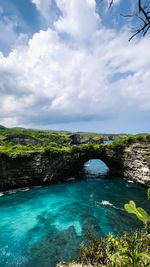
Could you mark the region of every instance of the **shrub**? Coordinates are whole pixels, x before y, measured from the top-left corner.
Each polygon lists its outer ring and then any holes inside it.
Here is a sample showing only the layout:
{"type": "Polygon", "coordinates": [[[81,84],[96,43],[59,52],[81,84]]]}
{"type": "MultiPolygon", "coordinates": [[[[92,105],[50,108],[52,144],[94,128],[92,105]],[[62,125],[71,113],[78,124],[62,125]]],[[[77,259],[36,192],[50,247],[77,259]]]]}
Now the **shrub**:
{"type": "Polygon", "coordinates": [[[146,135],[146,139],[149,143],[150,139],[150,134],[148,135],[146,135]]]}
{"type": "Polygon", "coordinates": [[[123,141],[121,140],[116,140],[118,141],[114,141],[107,145],[108,148],[115,149],[122,149],[125,145],[123,141]]]}
{"type": "Polygon", "coordinates": [[[149,239],[140,233],[137,232],[131,235],[125,233],[122,237],[118,237],[114,238],[114,236],[110,234],[107,238],[102,238],[102,239],[95,237],[88,233],[88,245],[81,244],[81,251],[78,260],[81,263],[86,264],[90,264],[93,266],[114,266],[119,267],[126,266],[140,267],[149,266],[150,262],[150,255],[149,257],[150,250],[149,243],[149,239]]]}
{"type": "Polygon", "coordinates": [[[141,141],[142,141],[144,140],[144,136],[138,135],[137,137],[136,135],[136,140],[141,141]]]}
{"type": "Polygon", "coordinates": [[[30,157],[30,154],[28,152],[20,151],[14,151],[9,153],[9,157],[13,158],[13,159],[17,158],[30,157]]]}
{"type": "Polygon", "coordinates": [[[49,146],[44,147],[43,146],[42,151],[45,155],[50,156],[56,157],[62,153],[64,151],[58,146],[53,146],[49,145],[49,146]]]}

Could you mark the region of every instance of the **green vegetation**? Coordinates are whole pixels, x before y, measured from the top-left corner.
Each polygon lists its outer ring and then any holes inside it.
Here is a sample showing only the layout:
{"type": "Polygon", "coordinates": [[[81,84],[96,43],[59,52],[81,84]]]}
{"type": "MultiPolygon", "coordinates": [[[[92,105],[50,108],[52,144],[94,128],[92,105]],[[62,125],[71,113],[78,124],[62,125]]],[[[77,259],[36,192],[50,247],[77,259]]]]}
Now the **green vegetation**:
{"type": "Polygon", "coordinates": [[[102,140],[110,140],[108,139],[113,138],[113,140],[123,139],[127,137],[129,135],[124,133],[117,134],[111,133],[107,134],[103,133],[87,132],[76,132],[76,134],[79,134],[83,136],[86,136],[93,139],[97,137],[99,138],[100,137],[104,139],[102,140]]]}
{"type": "Polygon", "coordinates": [[[113,149],[117,149],[115,148],[119,149],[123,148],[125,145],[124,141],[120,140],[116,140],[118,141],[114,141],[107,145],[107,147],[113,149]]]}
{"type": "Polygon", "coordinates": [[[54,142],[65,145],[69,145],[71,141],[69,137],[70,133],[69,132],[61,131],[60,132],[54,131],[40,130],[26,129],[18,127],[12,128],[7,128],[3,126],[0,125],[0,140],[5,140],[5,138],[19,137],[28,136],[37,140],[41,141],[54,142]]]}
{"type": "Polygon", "coordinates": [[[98,152],[99,150],[104,148],[104,144],[96,145],[92,143],[88,142],[89,143],[77,146],[74,146],[70,147],[70,152],[76,153],[79,152],[83,152],[81,151],[86,152],[84,151],[90,152],[90,151],[94,152],[98,152]]]}
{"type": "Polygon", "coordinates": [[[48,156],[55,156],[55,157],[63,153],[73,153],[71,154],[85,152],[87,151],[89,153],[97,153],[100,151],[98,150],[104,149],[104,144],[96,145],[92,143],[89,143],[77,146],[64,146],[54,143],[56,142],[51,142],[47,144],[49,145],[39,145],[33,146],[29,144],[30,145],[14,145],[10,142],[0,141],[0,155],[4,155],[4,154],[12,158],[23,157],[31,157],[29,156],[33,153],[40,152],[48,156]]]}
{"type": "MultiPolygon", "coordinates": [[[[135,203],[134,201],[130,201],[129,204],[125,204],[125,210],[129,213],[135,214],[139,220],[141,220],[143,222],[146,236],[149,238],[149,242],[150,240],[150,218],[146,211],[143,209],[139,207],[137,208],[135,203]]],[[[148,200],[150,200],[150,189],[148,189],[147,194],[148,200]]]]}
{"type": "MultiPolygon", "coordinates": [[[[90,142],[82,145],[76,146],[70,146],[71,140],[70,138],[71,132],[59,131],[36,130],[30,129],[26,129],[19,127],[11,128],[7,128],[1,125],[0,126],[0,155],[4,154],[12,158],[23,157],[30,157],[31,153],[40,152],[50,156],[57,156],[63,153],[78,153],[84,152],[93,153],[97,153],[103,149],[106,145],[102,144],[98,145],[90,142]],[[16,142],[20,143],[15,145],[15,141],[16,142]]],[[[150,135],[144,135],[144,134],[132,136],[128,136],[124,134],[117,135],[113,135],[117,138],[121,139],[114,141],[106,146],[111,149],[122,149],[127,146],[129,146],[135,142],[150,142],[150,135]]],[[[89,137],[95,141],[99,141],[109,136],[108,134],[88,133],[79,132],[79,134],[89,137]]]]}
{"type": "MultiPolygon", "coordinates": [[[[5,141],[5,139],[10,140],[10,141],[14,138],[20,137],[25,138],[29,138],[28,137],[32,138],[37,141],[49,143],[54,142],[60,145],[65,146],[69,146],[71,142],[71,138],[69,137],[73,134],[71,132],[63,131],[45,130],[27,129],[20,127],[11,128],[7,128],[1,125],[0,126],[0,141],[5,141]]],[[[118,134],[106,134],[102,133],[84,132],[79,132],[75,133],[80,135],[88,137],[92,139],[96,142],[102,140],[108,140],[112,138],[118,143],[114,143],[110,144],[110,149],[112,144],[112,148],[125,146],[123,145],[128,144],[129,144],[135,141],[135,140],[142,141],[144,137],[148,142],[150,139],[150,135],[143,134],[132,136],[134,135],[128,135],[124,133],[118,134]]]]}
{"type": "Polygon", "coordinates": [[[133,136],[129,136],[121,140],[118,140],[114,141],[107,145],[107,147],[113,149],[117,149],[115,148],[121,149],[127,146],[131,146],[130,145],[135,143],[138,142],[145,142],[149,143],[150,141],[150,135],[137,135],[133,136]]]}
{"type": "Polygon", "coordinates": [[[106,266],[109,267],[111,266],[116,267],[120,267],[124,266],[129,267],[139,267],[150,266],[150,240],[139,232],[137,232],[132,235],[125,234],[121,237],[110,235],[106,238],[101,239],[96,237],[92,237],[91,235],[88,235],[88,245],[81,244],[81,251],[78,260],[80,263],[93,266],[102,267],[106,266]]]}
{"type": "MultiPolygon", "coordinates": [[[[57,156],[63,153],[81,153],[83,150],[84,154],[87,150],[87,153],[98,153],[105,148],[106,144],[102,144],[98,145],[90,142],[82,145],[74,146],[70,146],[70,141],[68,133],[66,135],[57,133],[53,133],[48,131],[30,130],[22,128],[14,128],[10,129],[0,126],[0,155],[4,154],[12,158],[23,157],[29,157],[32,153],[36,152],[40,152],[50,156],[57,156]],[[20,142],[26,142],[30,144],[20,144],[14,145],[13,143],[16,138],[19,138],[20,142]]],[[[107,148],[118,150],[122,149],[135,143],[136,142],[143,142],[150,143],[150,135],[137,135],[135,136],[129,136],[123,139],[118,140],[114,141],[107,145],[107,148]]],[[[93,140],[97,141],[103,138],[99,135],[96,135],[93,140]]]]}

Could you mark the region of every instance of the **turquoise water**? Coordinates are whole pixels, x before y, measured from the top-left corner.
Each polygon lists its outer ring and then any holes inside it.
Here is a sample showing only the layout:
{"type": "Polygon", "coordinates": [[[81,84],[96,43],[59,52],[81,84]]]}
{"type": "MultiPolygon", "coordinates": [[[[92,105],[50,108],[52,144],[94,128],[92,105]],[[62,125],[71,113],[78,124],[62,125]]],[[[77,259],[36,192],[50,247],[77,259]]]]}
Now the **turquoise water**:
{"type": "Polygon", "coordinates": [[[66,182],[44,187],[26,188],[26,189],[10,191],[4,194],[0,193],[0,267],[10,266],[47,267],[55,267],[57,262],[65,260],[69,261],[70,255],[73,259],[78,252],[81,243],[85,238],[88,229],[95,235],[104,236],[111,232],[116,235],[121,234],[125,231],[130,232],[143,226],[134,216],[125,212],[123,207],[125,203],[132,199],[136,202],[138,206],[145,207],[148,209],[146,198],[146,190],[138,186],[128,182],[121,178],[107,176],[108,169],[104,163],[98,160],[94,160],[86,163],[84,168],[82,180],[76,180],[72,177],[66,182]]]}

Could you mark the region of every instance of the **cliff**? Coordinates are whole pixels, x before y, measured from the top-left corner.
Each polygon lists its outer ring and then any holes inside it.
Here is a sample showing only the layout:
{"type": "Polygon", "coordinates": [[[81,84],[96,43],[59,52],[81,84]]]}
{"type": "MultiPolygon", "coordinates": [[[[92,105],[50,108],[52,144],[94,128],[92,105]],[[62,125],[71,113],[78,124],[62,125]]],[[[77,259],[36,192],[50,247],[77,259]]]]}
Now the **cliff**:
{"type": "Polygon", "coordinates": [[[87,144],[79,146],[64,148],[56,148],[48,147],[43,150],[35,151],[27,151],[23,153],[0,153],[0,191],[7,190],[13,188],[24,187],[28,186],[50,184],[58,181],[62,181],[77,174],[83,167],[85,162],[91,159],[99,159],[106,163],[112,173],[141,184],[150,188],[150,144],[149,140],[145,140],[141,141],[137,140],[131,141],[128,140],[123,142],[119,141],[114,142],[108,145],[102,145],[87,144]]]}

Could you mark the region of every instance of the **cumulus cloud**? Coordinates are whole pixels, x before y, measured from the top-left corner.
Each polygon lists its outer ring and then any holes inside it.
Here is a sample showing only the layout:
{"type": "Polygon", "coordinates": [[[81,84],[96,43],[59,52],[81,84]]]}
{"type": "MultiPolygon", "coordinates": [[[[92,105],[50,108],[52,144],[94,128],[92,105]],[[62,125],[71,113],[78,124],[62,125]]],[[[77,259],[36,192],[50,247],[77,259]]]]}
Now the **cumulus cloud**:
{"type": "MultiPolygon", "coordinates": [[[[126,110],[150,110],[150,66],[149,62],[150,52],[149,48],[150,40],[148,37],[137,42],[127,43],[128,35],[125,31],[119,32],[105,28],[101,24],[98,30],[98,26],[100,19],[96,13],[94,0],[57,0],[57,4],[62,14],[55,24],[55,29],[49,29],[35,33],[26,46],[21,44],[6,57],[0,54],[0,103],[1,107],[0,120],[6,125],[13,125],[17,124],[37,126],[35,125],[47,125],[51,123],[91,120],[95,118],[100,120],[111,117],[126,110]],[[67,33],[71,38],[62,38],[61,32],[67,33]],[[93,20],[93,24],[89,27],[89,22],[93,20]],[[147,55],[143,55],[143,51],[147,51],[147,55]]],[[[36,1],[37,5],[41,1],[36,1]]]]}
{"type": "Polygon", "coordinates": [[[79,39],[85,39],[90,38],[93,33],[97,30],[100,21],[100,17],[96,13],[96,5],[95,0],[87,0],[83,1],[79,0],[57,0],[57,5],[61,11],[62,15],[59,19],[59,20],[55,22],[55,27],[58,31],[67,33],[70,35],[79,39]]]}

